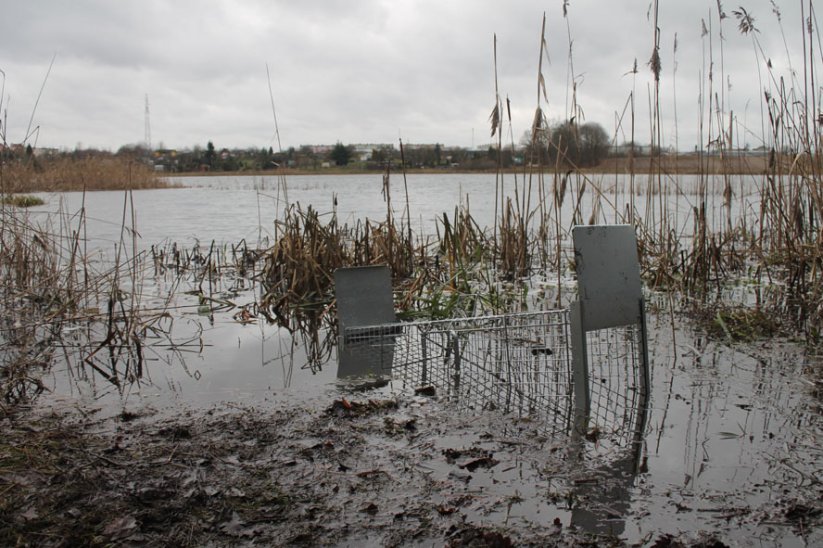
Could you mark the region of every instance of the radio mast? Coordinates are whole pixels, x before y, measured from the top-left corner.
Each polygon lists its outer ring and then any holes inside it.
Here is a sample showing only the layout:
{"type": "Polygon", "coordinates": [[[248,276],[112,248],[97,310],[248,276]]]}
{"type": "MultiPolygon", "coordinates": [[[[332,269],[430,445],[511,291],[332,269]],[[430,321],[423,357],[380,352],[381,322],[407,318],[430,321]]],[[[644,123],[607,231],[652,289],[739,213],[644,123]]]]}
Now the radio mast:
{"type": "Polygon", "coordinates": [[[144,139],[149,155],[152,151],[151,136],[150,113],[148,93],[145,96],[145,126],[144,130],[145,132],[144,139]]]}

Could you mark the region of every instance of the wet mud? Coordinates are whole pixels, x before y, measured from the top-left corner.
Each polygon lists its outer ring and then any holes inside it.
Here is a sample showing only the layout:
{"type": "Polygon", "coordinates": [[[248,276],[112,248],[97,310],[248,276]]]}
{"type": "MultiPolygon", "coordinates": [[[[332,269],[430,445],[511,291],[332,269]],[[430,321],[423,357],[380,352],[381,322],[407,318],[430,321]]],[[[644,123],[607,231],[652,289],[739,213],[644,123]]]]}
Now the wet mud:
{"type": "Polygon", "coordinates": [[[399,389],[391,383],[327,384],[292,397],[253,402],[155,407],[143,400],[111,413],[111,406],[55,400],[3,416],[0,457],[0,542],[4,545],[58,546],[81,545],[188,546],[283,545],[306,546],[744,546],[753,545],[811,546],[823,544],[823,478],[820,362],[795,342],[777,339],[741,344],[713,339],[660,315],[650,322],[652,390],[648,412],[637,435],[629,435],[601,421],[610,403],[594,401],[589,423],[583,432],[548,433],[542,421],[489,406],[456,403],[434,385],[399,389]]]}
{"type": "MultiPolygon", "coordinates": [[[[532,524],[520,507],[551,482],[550,477],[565,468],[562,448],[528,434],[528,423],[505,435],[493,416],[468,417],[432,398],[417,396],[382,400],[337,398],[320,408],[300,406],[270,410],[229,408],[188,413],[174,418],[129,414],[101,420],[72,413],[29,415],[6,421],[0,464],[0,487],[4,492],[0,538],[4,545],[207,545],[411,545],[496,546],[563,543],[574,544],[588,536],[562,524],[548,507],[565,496],[560,490],[543,492],[546,527],[532,524]]],[[[541,509],[534,506],[532,518],[541,519],[541,509]]]]}

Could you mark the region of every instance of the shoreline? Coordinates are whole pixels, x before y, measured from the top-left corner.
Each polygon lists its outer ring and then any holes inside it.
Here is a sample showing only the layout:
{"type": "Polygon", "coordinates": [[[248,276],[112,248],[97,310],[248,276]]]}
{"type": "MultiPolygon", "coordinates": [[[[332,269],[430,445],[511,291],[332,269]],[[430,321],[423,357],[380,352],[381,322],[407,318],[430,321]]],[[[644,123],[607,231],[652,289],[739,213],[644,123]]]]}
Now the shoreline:
{"type": "MultiPolygon", "coordinates": [[[[570,172],[589,174],[645,175],[658,174],[669,176],[706,174],[711,175],[765,175],[769,170],[769,156],[736,156],[725,158],[717,156],[705,156],[701,158],[694,154],[663,156],[658,159],[650,157],[626,158],[609,158],[597,166],[576,169],[570,168],[506,168],[502,170],[490,169],[467,169],[459,167],[440,167],[408,168],[404,171],[399,169],[393,169],[389,172],[394,175],[429,174],[492,174],[499,173],[525,175],[564,175],[570,172]]],[[[359,166],[311,169],[295,168],[285,168],[273,170],[217,171],[161,172],[157,175],[164,178],[238,176],[285,176],[308,175],[361,175],[384,174],[385,170],[364,168],[359,166]]],[[[782,163],[787,171],[790,165],[789,159],[784,158],[782,163]]]]}

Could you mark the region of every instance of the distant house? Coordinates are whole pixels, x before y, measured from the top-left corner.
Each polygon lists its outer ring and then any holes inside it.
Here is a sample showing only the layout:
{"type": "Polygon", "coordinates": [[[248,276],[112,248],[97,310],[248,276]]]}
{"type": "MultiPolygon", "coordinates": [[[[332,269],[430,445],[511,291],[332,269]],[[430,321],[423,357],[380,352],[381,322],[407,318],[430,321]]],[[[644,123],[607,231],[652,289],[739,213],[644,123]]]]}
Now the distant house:
{"type": "Polygon", "coordinates": [[[384,152],[386,157],[390,157],[394,150],[393,144],[380,144],[368,143],[366,144],[358,144],[352,145],[354,158],[361,162],[368,162],[374,159],[374,151],[380,151],[384,152]]]}
{"type": "Polygon", "coordinates": [[[369,145],[353,145],[353,155],[357,161],[364,162],[370,161],[372,157],[373,152],[373,148],[369,145]]]}
{"type": "MultiPolygon", "coordinates": [[[[613,146],[610,151],[610,156],[624,157],[632,154],[635,156],[649,156],[653,154],[655,149],[650,145],[644,145],[629,143],[624,143],[622,144],[613,146]]],[[[667,150],[662,150],[661,154],[667,154],[667,150]]]]}
{"type": "Polygon", "coordinates": [[[33,150],[34,156],[39,158],[42,157],[46,157],[53,156],[59,153],[59,150],[56,148],[52,148],[38,147],[33,150]]]}
{"type": "Polygon", "coordinates": [[[308,147],[311,152],[316,155],[321,156],[325,155],[331,152],[334,146],[328,145],[309,145],[308,147]]]}
{"type": "Polygon", "coordinates": [[[9,145],[0,144],[0,151],[6,153],[10,153],[14,155],[22,155],[25,151],[26,147],[23,144],[17,143],[9,145]]]}

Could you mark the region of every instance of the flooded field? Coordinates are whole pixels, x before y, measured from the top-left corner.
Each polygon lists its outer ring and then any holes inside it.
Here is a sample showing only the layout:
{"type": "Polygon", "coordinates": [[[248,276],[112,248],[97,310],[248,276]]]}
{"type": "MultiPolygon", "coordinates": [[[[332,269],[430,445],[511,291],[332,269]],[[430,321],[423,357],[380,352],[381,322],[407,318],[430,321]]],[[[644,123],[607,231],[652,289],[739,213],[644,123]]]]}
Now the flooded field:
{"type": "MultiPolygon", "coordinates": [[[[311,331],[279,329],[254,311],[261,288],[247,277],[235,276],[181,280],[170,270],[152,273],[152,249],[196,249],[205,254],[213,246],[228,250],[243,239],[252,246],[269,244],[284,197],[275,179],[211,177],[179,180],[186,188],[133,192],[136,238],[123,240],[124,193],[104,192],[86,194],[87,244],[104,261],[121,241],[143,255],[141,306],[163,312],[141,349],[139,374],[120,360],[86,361],[69,350],[44,379],[46,390],[35,403],[42,423],[28,425],[43,436],[64,427],[69,447],[87,444],[75,463],[82,475],[104,466],[106,476],[89,495],[120,511],[125,521],[89,524],[111,541],[184,543],[186,532],[198,528],[194,543],[248,542],[339,545],[482,545],[579,543],[594,536],[605,543],[806,546],[823,544],[821,406],[820,357],[808,354],[801,340],[776,337],[741,343],[713,336],[664,305],[649,307],[649,332],[652,387],[649,406],[636,436],[599,426],[596,401],[587,434],[547,433],[536,421],[489,406],[452,402],[437,390],[422,393],[395,381],[368,387],[338,382],[336,335],[326,327],[311,331]],[[50,411],[61,416],[75,408],[86,418],[57,427],[47,421],[50,411]],[[173,491],[177,505],[164,517],[147,511],[173,491]],[[186,517],[198,500],[204,508],[201,525],[186,517]],[[111,367],[127,382],[111,383],[111,367]],[[152,536],[165,528],[172,537],[152,536]]],[[[410,176],[408,189],[412,223],[421,235],[437,232],[436,217],[468,203],[477,222],[493,224],[495,176],[410,176]]],[[[349,221],[385,216],[381,176],[309,177],[290,178],[287,199],[349,221]]],[[[551,275],[534,277],[526,300],[533,309],[551,308],[551,275]]],[[[33,218],[61,209],[71,217],[79,207],[81,195],[46,196],[47,205],[30,211],[33,218]]],[[[753,215],[758,206],[740,179],[735,215],[753,215]]],[[[687,191],[672,207],[674,225],[687,227],[691,222],[687,191]]],[[[76,514],[86,519],[93,509],[75,501],[76,514]]],[[[719,200],[712,217],[722,224],[725,210],[719,200]]],[[[44,521],[42,506],[22,522],[44,521]]],[[[39,485],[51,472],[24,480],[30,487],[39,485]]],[[[573,216],[574,200],[566,201],[566,219],[573,216]]],[[[599,222],[616,222],[616,215],[604,213],[599,222]]],[[[625,181],[613,191],[625,199],[625,181]]],[[[12,439],[24,430],[10,425],[12,439]]]]}

